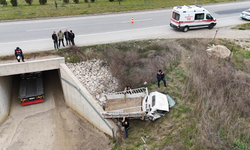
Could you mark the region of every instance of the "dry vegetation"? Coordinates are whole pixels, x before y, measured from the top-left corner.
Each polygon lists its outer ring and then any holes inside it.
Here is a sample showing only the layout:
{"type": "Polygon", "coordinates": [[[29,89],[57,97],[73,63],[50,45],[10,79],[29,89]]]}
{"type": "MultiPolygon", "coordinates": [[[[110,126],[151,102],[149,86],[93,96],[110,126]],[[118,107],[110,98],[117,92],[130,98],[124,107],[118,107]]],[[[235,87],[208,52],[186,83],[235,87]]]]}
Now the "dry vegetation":
{"type": "Polygon", "coordinates": [[[126,85],[130,85],[134,88],[145,86],[142,84],[146,81],[150,90],[158,90],[162,92],[168,92],[178,101],[178,105],[165,117],[154,122],[131,121],[130,137],[128,140],[117,143],[113,149],[216,149],[250,150],[250,135],[249,131],[250,123],[249,114],[250,103],[249,98],[250,94],[249,57],[249,52],[229,41],[225,40],[218,40],[213,44],[220,44],[226,46],[233,51],[233,56],[229,59],[220,59],[207,55],[205,51],[210,41],[205,39],[181,39],[179,40],[159,40],[135,42],[128,42],[106,45],[100,45],[93,47],[85,47],[81,50],[84,54],[84,59],[100,58],[105,60],[110,67],[112,72],[120,82],[120,90],[126,85]],[[168,87],[157,89],[155,76],[158,69],[165,70],[168,83],[168,87]],[[150,135],[150,139],[146,139],[148,145],[144,145],[140,137],[150,135]]]}
{"type": "MultiPolygon", "coordinates": [[[[249,140],[250,136],[249,131],[249,125],[246,124],[245,119],[249,118],[250,116],[249,110],[250,106],[249,95],[250,97],[250,76],[246,73],[239,71],[235,70],[227,61],[216,58],[209,57],[204,51],[195,51],[191,56],[192,58],[188,65],[190,69],[187,90],[187,92],[192,92],[195,97],[194,105],[195,103],[195,108],[193,111],[198,113],[199,121],[196,127],[200,129],[200,136],[199,141],[203,148],[216,149],[233,149],[235,144],[231,144],[238,140],[242,141],[246,140],[249,147],[249,140]]],[[[239,144],[244,145],[243,143],[235,143],[236,145],[239,144]]]]}
{"type": "Polygon", "coordinates": [[[180,58],[180,50],[177,50],[173,45],[176,43],[172,42],[165,43],[167,42],[155,41],[154,42],[148,41],[142,42],[133,42],[121,44],[114,45],[110,45],[102,47],[102,59],[105,59],[108,63],[114,76],[119,80],[119,88],[122,89],[127,85],[131,86],[133,88],[144,86],[144,82],[150,83],[154,83],[156,78],[156,74],[157,70],[162,69],[166,70],[172,65],[177,65],[180,58]]]}
{"type": "Polygon", "coordinates": [[[113,74],[120,81],[120,90],[126,85],[130,85],[134,88],[144,86],[145,80],[150,91],[157,90],[165,93],[168,92],[178,103],[171,111],[168,115],[154,122],[148,122],[137,120],[132,120],[129,135],[129,139],[125,140],[119,139],[113,149],[191,149],[195,150],[206,149],[250,150],[250,99],[250,77],[249,73],[250,69],[250,52],[230,41],[221,39],[212,44],[219,44],[227,46],[234,53],[230,59],[223,59],[217,58],[207,55],[205,51],[208,45],[211,44],[210,39],[178,39],[176,40],[154,40],[125,42],[121,43],[101,45],[78,48],[76,47],[58,51],[58,55],[65,56],[66,60],[70,62],[81,61],[88,59],[97,58],[106,60],[105,65],[109,65],[113,74]],[[158,69],[162,69],[166,72],[167,83],[168,87],[158,89],[156,83],[156,73],[158,69]],[[141,137],[149,135],[148,139],[145,138],[147,144],[143,144],[141,137]]]}

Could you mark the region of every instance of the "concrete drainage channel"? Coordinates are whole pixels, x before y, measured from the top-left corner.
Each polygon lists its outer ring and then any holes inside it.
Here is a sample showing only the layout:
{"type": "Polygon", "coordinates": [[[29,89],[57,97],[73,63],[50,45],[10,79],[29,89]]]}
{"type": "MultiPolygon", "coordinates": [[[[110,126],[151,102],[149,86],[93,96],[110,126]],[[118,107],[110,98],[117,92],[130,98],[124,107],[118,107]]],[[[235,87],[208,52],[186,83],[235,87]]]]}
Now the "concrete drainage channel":
{"type": "MultiPolygon", "coordinates": [[[[5,132],[5,125],[7,126],[10,120],[18,120],[13,117],[19,115],[25,118],[27,118],[37,114],[46,112],[54,109],[56,104],[61,105],[65,102],[67,105],[65,108],[69,107],[75,111],[79,114],[89,122],[100,130],[109,135],[114,137],[114,129],[112,125],[106,120],[101,116],[102,109],[95,100],[92,96],[85,88],[76,78],[66,65],[63,57],[58,58],[48,59],[34,61],[30,61],[23,63],[0,64],[0,136],[3,137],[5,132]],[[45,75],[44,85],[45,91],[45,101],[42,103],[26,106],[22,106],[17,102],[19,101],[18,96],[19,78],[19,74],[32,72],[36,72],[41,70],[45,75]],[[52,93],[50,92],[56,89],[52,88],[61,89],[61,95],[59,91],[52,93]],[[58,98],[51,98],[50,99],[51,95],[58,95],[58,98]],[[58,80],[58,86],[56,87],[53,82],[58,80]],[[24,116],[28,112],[29,116],[24,116]]],[[[12,142],[9,137],[5,142],[2,137],[0,140],[0,146],[5,144],[5,148],[8,148],[7,144],[16,147],[20,147],[20,142],[13,143],[13,139],[16,137],[12,137],[12,142]]],[[[15,135],[14,131],[10,131],[9,135],[11,134],[15,135]]],[[[20,126],[23,122],[22,121],[16,126],[20,126]]],[[[32,132],[31,130],[26,132],[32,132]]]]}

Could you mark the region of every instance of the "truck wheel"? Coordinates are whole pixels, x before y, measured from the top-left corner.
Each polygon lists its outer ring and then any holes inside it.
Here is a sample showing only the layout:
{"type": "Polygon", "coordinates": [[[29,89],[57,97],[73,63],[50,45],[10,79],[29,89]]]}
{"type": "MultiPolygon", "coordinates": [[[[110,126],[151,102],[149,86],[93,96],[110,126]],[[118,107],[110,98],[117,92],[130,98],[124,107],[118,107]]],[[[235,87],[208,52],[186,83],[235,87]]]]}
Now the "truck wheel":
{"type": "Polygon", "coordinates": [[[208,26],[209,29],[213,29],[214,25],[213,23],[208,26]]]}
{"type": "Polygon", "coordinates": [[[183,32],[187,32],[189,29],[188,25],[187,27],[186,25],[183,29],[183,32]]]}

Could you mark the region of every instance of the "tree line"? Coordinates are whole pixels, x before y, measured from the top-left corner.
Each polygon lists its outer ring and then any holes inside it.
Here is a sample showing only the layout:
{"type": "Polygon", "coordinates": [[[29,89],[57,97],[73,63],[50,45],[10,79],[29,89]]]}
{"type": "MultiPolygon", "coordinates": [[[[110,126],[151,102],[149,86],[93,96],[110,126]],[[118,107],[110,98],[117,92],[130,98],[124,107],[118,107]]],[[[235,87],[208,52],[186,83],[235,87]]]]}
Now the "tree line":
{"type": "MultiPolygon", "coordinates": [[[[13,6],[18,6],[18,4],[17,0],[10,0],[10,2],[12,5],[13,6]]],[[[7,5],[7,1],[5,0],[0,0],[0,4],[4,6],[7,5]]],[[[45,5],[47,2],[47,0],[39,0],[40,5],[45,5]]],[[[32,5],[33,0],[25,0],[25,1],[27,4],[32,5]]],[[[89,1],[93,2],[96,0],[83,0],[87,3],[91,2],[89,1]]],[[[64,3],[67,4],[69,3],[69,0],[63,0],[64,3]]],[[[75,4],[76,3],[79,3],[79,0],[73,0],[75,4]]],[[[112,2],[115,0],[110,0],[108,1],[112,2]]],[[[57,3],[55,0],[55,4],[57,7],[57,3]]],[[[119,5],[121,0],[117,0],[119,1],[119,5]]]]}
{"type": "MultiPolygon", "coordinates": [[[[12,5],[13,6],[18,6],[18,4],[17,0],[10,0],[10,2],[12,5]]],[[[7,5],[7,1],[5,0],[0,0],[0,4],[4,6],[7,5]]],[[[40,5],[45,5],[47,2],[47,0],[39,0],[40,5]]],[[[25,0],[26,3],[30,5],[32,5],[33,0],[25,0]]],[[[69,0],[63,0],[64,3],[68,4],[69,2],[69,0]]],[[[84,0],[85,2],[89,2],[89,1],[93,2],[96,0],[84,0]]],[[[75,4],[76,3],[79,3],[79,0],[73,0],[75,4]]],[[[55,3],[56,5],[56,0],[55,3]]]]}

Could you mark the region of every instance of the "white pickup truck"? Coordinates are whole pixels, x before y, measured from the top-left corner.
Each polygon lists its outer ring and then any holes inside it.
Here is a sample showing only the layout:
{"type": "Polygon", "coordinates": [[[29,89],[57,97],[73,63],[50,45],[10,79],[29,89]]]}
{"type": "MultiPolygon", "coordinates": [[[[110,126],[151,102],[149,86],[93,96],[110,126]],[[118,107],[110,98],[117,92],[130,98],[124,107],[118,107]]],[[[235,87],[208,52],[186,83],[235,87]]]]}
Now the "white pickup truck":
{"type": "Polygon", "coordinates": [[[106,118],[121,118],[126,117],[133,118],[142,119],[146,118],[154,121],[155,120],[168,113],[170,108],[174,106],[176,102],[172,99],[170,95],[166,95],[156,91],[149,94],[148,93],[148,89],[143,87],[144,88],[133,89],[126,93],[125,95],[125,91],[112,93],[105,95],[106,99],[106,103],[104,108],[105,110],[106,111],[101,114],[106,118]]]}

